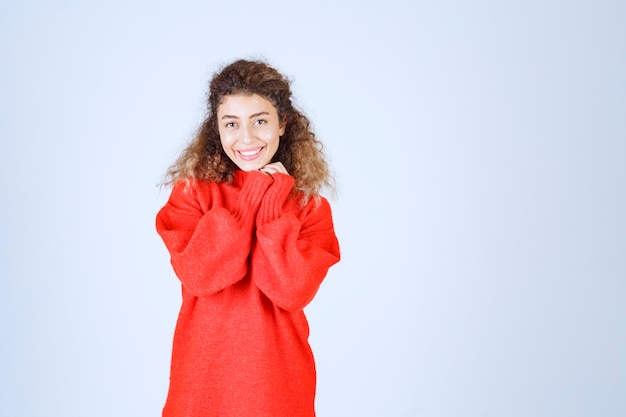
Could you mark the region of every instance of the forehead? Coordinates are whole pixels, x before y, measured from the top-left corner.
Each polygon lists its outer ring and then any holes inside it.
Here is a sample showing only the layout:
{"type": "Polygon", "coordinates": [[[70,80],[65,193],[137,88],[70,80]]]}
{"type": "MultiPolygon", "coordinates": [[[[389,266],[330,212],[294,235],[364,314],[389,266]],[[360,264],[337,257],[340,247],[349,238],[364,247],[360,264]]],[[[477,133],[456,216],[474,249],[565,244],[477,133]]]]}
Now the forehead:
{"type": "Polygon", "coordinates": [[[267,112],[271,114],[276,114],[276,110],[274,106],[270,101],[259,95],[255,94],[232,94],[224,97],[217,109],[218,116],[225,114],[234,115],[240,115],[253,114],[261,112],[267,112]]]}

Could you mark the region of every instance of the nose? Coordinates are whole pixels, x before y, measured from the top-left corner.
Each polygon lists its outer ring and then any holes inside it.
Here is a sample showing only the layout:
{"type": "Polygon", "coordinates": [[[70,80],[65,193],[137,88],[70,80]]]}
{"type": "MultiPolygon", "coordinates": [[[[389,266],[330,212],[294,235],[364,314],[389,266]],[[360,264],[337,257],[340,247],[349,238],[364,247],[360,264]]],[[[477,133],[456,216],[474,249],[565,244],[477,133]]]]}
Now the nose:
{"type": "Polygon", "coordinates": [[[247,125],[245,125],[242,130],[242,135],[241,139],[242,143],[248,144],[252,142],[252,134],[251,127],[247,125]]]}

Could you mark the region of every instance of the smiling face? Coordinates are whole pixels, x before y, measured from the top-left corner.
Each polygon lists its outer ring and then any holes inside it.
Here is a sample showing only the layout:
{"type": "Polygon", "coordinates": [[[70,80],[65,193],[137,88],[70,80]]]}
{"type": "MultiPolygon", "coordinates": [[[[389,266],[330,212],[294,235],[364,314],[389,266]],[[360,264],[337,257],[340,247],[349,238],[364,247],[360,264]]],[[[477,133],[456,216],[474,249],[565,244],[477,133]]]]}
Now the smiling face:
{"type": "Polygon", "coordinates": [[[248,95],[237,94],[225,96],[217,110],[218,126],[221,144],[228,157],[243,171],[257,170],[270,163],[278,148],[280,140],[280,136],[284,134],[285,126],[279,119],[277,111],[271,102],[256,94],[248,95]]]}

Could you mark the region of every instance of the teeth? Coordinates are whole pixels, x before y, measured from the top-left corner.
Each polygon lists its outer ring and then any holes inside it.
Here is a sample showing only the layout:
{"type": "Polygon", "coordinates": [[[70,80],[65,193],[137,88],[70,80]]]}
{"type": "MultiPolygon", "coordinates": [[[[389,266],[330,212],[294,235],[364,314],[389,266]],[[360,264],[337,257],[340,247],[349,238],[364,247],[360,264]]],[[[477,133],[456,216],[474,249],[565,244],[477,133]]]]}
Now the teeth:
{"type": "Polygon", "coordinates": [[[247,151],[239,151],[241,155],[246,156],[251,156],[256,154],[260,152],[261,150],[261,148],[258,148],[258,149],[247,151]]]}

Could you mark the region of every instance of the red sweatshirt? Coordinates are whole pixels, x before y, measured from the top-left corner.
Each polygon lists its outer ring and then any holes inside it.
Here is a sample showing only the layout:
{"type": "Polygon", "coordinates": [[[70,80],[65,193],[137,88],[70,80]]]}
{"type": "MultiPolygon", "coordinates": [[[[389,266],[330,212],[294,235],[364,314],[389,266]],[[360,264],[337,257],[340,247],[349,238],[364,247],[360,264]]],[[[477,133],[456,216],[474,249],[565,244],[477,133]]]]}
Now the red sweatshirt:
{"type": "Polygon", "coordinates": [[[314,402],[316,382],[314,359],[308,342],[309,330],[303,309],[313,298],[331,265],[338,262],[340,255],[328,202],[322,198],[316,203],[312,198],[303,208],[298,197],[289,196],[295,182],[291,176],[280,174],[268,175],[255,171],[247,173],[237,170],[231,184],[194,181],[188,186],[182,181],[174,186],[169,200],[157,215],[156,227],[171,255],[171,263],[182,284],[182,304],[174,335],[169,392],[163,413],[166,417],[220,416],[247,417],[259,416],[284,417],[314,416],[314,402]]]}

